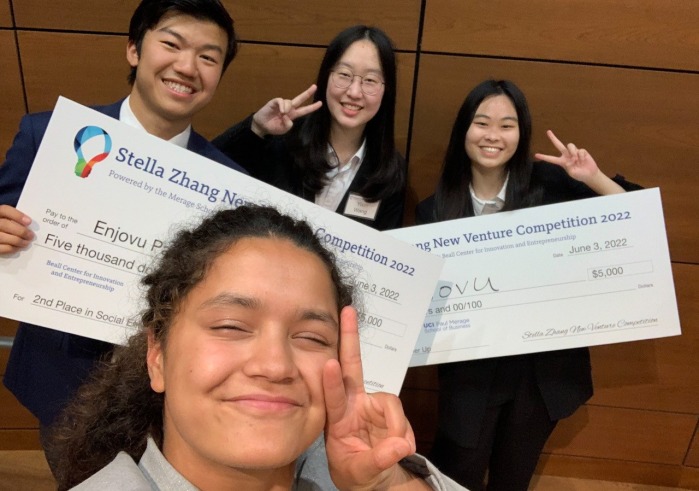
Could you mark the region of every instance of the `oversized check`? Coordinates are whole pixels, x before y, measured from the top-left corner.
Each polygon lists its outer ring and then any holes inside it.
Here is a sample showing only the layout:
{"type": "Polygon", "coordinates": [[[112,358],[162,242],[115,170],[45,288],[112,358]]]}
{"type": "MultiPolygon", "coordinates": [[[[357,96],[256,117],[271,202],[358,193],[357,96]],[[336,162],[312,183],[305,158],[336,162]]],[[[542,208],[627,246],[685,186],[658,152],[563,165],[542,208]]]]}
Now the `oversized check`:
{"type": "Polygon", "coordinates": [[[443,274],[436,289],[411,361],[412,366],[632,341],[681,334],[659,189],[650,189],[621,194],[432,224],[385,232],[446,258],[443,274]]]}
{"type": "MultiPolygon", "coordinates": [[[[36,239],[26,251],[0,259],[0,315],[10,318],[115,343],[123,342],[137,327],[136,315],[142,307],[139,278],[151,268],[153,255],[162,249],[175,229],[195,224],[204,214],[221,207],[235,207],[247,202],[273,205],[285,213],[309,220],[322,242],[338,253],[341,268],[355,282],[360,292],[360,332],[366,389],[398,393],[444,260],[287,193],[63,98],[58,101],[17,208],[32,217],[36,239]]],[[[278,285],[279,289],[296,287],[292,285],[278,285]]]]}

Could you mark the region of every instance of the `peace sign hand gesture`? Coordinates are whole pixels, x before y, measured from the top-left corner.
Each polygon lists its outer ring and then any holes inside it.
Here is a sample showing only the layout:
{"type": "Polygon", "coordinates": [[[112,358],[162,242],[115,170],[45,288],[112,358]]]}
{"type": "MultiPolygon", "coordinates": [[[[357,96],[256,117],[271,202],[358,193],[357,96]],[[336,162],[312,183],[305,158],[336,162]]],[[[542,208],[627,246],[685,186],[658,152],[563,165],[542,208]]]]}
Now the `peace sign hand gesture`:
{"type": "Polygon", "coordinates": [[[402,468],[398,462],[403,458],[414,453],[416,448],[414,436],[399,399],[395,395],[384,393],[367,394],[364,389],[356,310],[346,306],[341,313],[341,335],[339,360],[330,360],[324,368],[323,381],[327,416],[325,442],[331,476],[337,487],[344,490],[379,490],[401,485],[406,489],[431,489],[423,480],[402,468]]]}
{"type": "Polygon", "coordinates": [[[599,168],[597,164],[590,154],[584,149],[578,149],[574,144],[570,143],[566,146],[557,138],[551,130],[547,130],[547,135],[556,148],[562,153],[559,157],[544,154],[536,153],[535,158],[560,166],[565,170],[570,177],[584,183],[595,192],[600,195],[607,195],[625,192],[624,188],[604,174],[599,168]]]}
{"type": "Polygon", "coordinates": [[[579,149],[572,143],[565,145],[557,138],[551,130],[547,130],[547,135],[553,144],[562,154],[558,157],[544,154],[536,153],[534,158],[561,166],[567,172],[569,176],[579,181],[586,183],[595,178],[600,171],[595,161],[589,153],[584,149],[579,149]]]}
{"type": "Polygon", "coordinates": [[[269,134],[274,135],[282,135],[288,132],[292,128],[294,120],[300,117],[315,111],[322,106],[322,102],[318,101],[302,107],[301,104],[313,96],[317,89],[317,85],[313,84],[306,90],[292,99],[275,98],[271,100],[253,115],[252,127],[252,131],[259,136],[263,137],[269,134]]]}

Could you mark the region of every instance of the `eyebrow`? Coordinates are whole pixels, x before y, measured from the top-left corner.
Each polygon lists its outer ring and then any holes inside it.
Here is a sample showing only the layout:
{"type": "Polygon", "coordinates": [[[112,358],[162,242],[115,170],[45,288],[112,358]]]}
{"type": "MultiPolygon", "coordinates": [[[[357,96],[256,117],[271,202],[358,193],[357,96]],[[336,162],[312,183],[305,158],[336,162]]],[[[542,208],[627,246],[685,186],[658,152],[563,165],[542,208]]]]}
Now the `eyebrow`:
{"type": "MultiPolygon", "coordinates": [[[[491,117],[485,114],[478,114],[478,113],[474,115],[473,119],[479,118],[480,117],[489,119],[493,119],[491,117]]],[[[517,117],[507,116],[503,118],[501,118],[501,121],[506,120],[511,120],[516,122],[518,121],[517,117]]]]}
{"type": "MultiPolygon", "coordinates": [[[[215,296],[207,300],[200,305],[200,310],[224,306],[237,306],[253,310],[262,309],[262,302],[258,299],[237,294],[225,292],[215,296]]],[[[317,320],[329,324],[335,329],[339,329],[338,321],[328,312],[318,309],[300,309],[299,320],[317,320]]]]}
{"type": "MultiPolygon", "coordinates": [[[[346,62],[340,62],[342,61],[338,62],[336,66],[338,67],[342,66],[354,71],[354,67],[350,64],[346,62]]],[[[380,67],[377,69],[369,68],[366,73],[372,73],[377,74],[383,76],[383,72],[380,67]]]]}
{"type": "MultiPolygon", "coordinates": [[[[162,28],[157,31],[167,33],[178,39],[181,43],[188,45],[190,44],[186,38],[176,31],[172,29],[167,27],[162,28]]],[[[213,50],[217,51],[223,55],[223,49],[219,45],[215,44],[205,44],[197,49],[202,51],[213,50]]]]}
{"type": "Polygon", "coordinates": [[[340,329],[338,323],[330,313],[320,310],[306,309],[301,312],[300,320],[315,320],[323,322],[329,324],[336,329],[340,329]]]}
{"type": "Polygon", "coordinates": [[[261,306],[261,302],[257,299],[232,293],[221,293],[207,300],[201,304],[200,309],[204,309],[213,307],[228,306],[239,306],[250,309],[259,309],[261,306]]]}

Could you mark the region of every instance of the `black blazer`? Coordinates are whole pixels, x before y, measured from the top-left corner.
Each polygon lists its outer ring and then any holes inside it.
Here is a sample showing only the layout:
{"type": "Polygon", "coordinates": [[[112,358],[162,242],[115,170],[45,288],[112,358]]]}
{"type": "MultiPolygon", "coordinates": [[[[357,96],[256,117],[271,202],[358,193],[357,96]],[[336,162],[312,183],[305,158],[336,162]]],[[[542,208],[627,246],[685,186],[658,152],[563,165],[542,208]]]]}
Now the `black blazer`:
{"type": "MultiPolygon", "coordinates": [[[[6,386],[39,420],[42,425],[49,426],[77,389],[85,380],[98,359],[111,351],[113,344],[21,322],[13,345],[3,381],[6,386]]],[[[0,168],[0,203],[16,206],[51,116],[51,111],[24,115],[20,123],[20,128],[7,154],[5,162],[0,168]]],[[[200,135],[192,131],[187,147],[189,150],[241,172],[247,172],[225,156],[200,135]]],[[[93,108],[98,111],[118,120],[122,100],[110,105],[93,108]]]]}
{"type": "MultiPolygon", "coordinates": [[[[252,177],[314,203],[316,197],[303,188],[301,175],[294,171],[293,156],[288,147],[284,136],[268,136],[260,139],[251,129],[252,115],[214,139],[212,143],[230,158],[246,168],[252,177]]],[[[350,194],[355,193],[365,184],[374,165],[366,157],[335,212],[378,230],[386,230],[400,227],[402,223],[405,197],[405,184],[400,191],[382,199],[374,220],[346,214],[344,212],[350,194]]],[[[406,166],[405,160],[398,154],[402,166],[406,166]]],[[[298,120],[295,125],[301,125],[298,120]]]]}
{"type": "MultiPolygon", "coordinates": [[[[466,448],[474,447],[478,439],[482,422],[490,398],[497,398],[499,389],[494,382],[499,367],[508,366],[532,369],[551,419],[558,420],[569,416],[593,394],[590,358],[587,347],[506,357],[483,359],[439,365],[439,429],[457,443],[466,448]]],[[[597,196],[589,187],[570,177],[561,167],[543,162],[534,162],[531,185],[542,190],[541,205],[569,201],[597,196]]],[[[416,219],[418,223],[435,223],[435,203],[433,195],[416,205],[416,219]]],[[[628,182],[620,175],[613,179],[626,190],[642,189],[638,185],[628,182]]]]}

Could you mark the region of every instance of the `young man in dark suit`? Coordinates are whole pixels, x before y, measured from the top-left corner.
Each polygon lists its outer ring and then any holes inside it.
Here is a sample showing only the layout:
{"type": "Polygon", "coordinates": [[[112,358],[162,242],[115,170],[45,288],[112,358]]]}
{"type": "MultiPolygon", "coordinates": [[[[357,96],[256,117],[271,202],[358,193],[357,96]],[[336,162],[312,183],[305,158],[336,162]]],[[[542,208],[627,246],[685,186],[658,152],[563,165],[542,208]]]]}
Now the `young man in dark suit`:
{"type": "MultiPolygon", "coordinates": [[[[131,68],[129,79],[131,91],[127,98],[110,105],[98,107],[94,109],[241,172],[246,172],[191,129],[192,117],[206,106],[213,96],[223,73],[236,54],[236,41],[232,19],[219,0],[143,0],[136,9],[130,22],[126,56],[131,68]]],[[[22,323],[17,331],[4,379],[5,386],[40,420],[42,441],[55,418],[87,376],[97,360],[111,352],[110,344],[45,328],[22,323]]],[[[50,112],[25,115],[20,124],[20,128],[0,170],[0,255],[8,256],[28,247],[34,237],[29,228],[32,219],[15,208],[51,116],[50,112]]]]}

